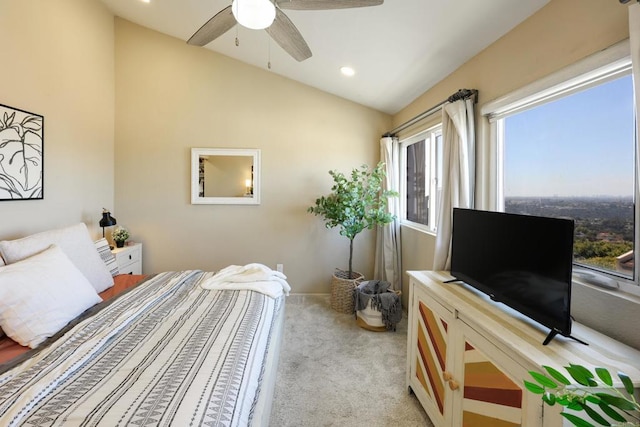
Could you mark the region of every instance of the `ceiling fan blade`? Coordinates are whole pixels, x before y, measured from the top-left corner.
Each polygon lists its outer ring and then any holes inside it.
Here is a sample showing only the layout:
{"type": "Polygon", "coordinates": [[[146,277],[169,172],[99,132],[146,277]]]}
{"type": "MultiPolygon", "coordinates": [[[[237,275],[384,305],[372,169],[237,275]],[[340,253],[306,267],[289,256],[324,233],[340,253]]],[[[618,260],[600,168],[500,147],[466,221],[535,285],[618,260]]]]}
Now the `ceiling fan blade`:
{"type": "Polygon", "coordinates": [[[232,28],[237,23],[232,13],[232,7],[228,6],[216,14],[191,36],[191,38],[186,42],[191,45],[204,46],[220,36],[232,28]]]}
{"type": "Polygon", "coordinates": [[[302,36],[295,26],[287,16],[276,7],[276,17],[271,26],[266,29],[269,35],[290,55],[295,59],[300,62],[310,58],[312,54],[310,49],[302,36]]]}
{"type": "Polygon", "coordinates": [[[384,0],[278,0],[277,4],[279,8],[293,10],[321,10],[340,9],[375,6],[383,4],[384,0]]]}

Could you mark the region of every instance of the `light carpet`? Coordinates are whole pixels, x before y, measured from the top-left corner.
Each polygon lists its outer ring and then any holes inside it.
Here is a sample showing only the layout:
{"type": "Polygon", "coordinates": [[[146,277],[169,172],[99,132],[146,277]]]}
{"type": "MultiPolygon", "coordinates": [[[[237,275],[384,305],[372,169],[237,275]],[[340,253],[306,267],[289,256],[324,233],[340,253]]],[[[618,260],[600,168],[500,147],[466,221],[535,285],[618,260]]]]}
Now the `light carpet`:
{"type": "Polygon", "coordinates": [[[407,341],[407,320],[405,315],[395,332],[372,332],[358,327],[353,316],[334,312],[329,305],[329,297],[324,295],[293,295],[287,298],[285,327],[270,425],[275,426],[345,426],[433,426],[414,395],[407,392],[405,376],[407,341]]]}

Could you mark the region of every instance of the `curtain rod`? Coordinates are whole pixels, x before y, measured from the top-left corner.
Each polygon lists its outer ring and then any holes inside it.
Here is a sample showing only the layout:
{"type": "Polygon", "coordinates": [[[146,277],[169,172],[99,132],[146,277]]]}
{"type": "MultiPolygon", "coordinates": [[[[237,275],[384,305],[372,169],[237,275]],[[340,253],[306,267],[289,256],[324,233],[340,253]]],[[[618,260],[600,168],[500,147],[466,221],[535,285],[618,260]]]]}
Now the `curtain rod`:
{"type": "Polygon", "coordinates": [[[446,99],[446,100],[423,112],[413,118],[384,134],[383,137],[390,137],[394,136],[399,132],[411,126],[436,112],[441,108],[444,104],[454,102],[458,100],[464,100],[471,97],[474,97],[474,103],[477,103],[477,98],[478,90],[474,89],[461,89],[446,99]]]}

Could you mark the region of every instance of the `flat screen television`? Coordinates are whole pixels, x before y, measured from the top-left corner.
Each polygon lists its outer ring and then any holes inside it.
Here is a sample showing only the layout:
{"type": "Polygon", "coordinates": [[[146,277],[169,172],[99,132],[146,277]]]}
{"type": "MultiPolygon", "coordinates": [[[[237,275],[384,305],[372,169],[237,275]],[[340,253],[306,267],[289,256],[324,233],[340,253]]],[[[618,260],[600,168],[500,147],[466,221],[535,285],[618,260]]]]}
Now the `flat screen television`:
{"type": "Polygon", "coordinates": [[[453,212],[453,224],[451,266],[452,276],[485,293],[492,299],[512,308],[552,330],[542,344],[547,345],[557,334],[570,337],[572,321],[570,312],[574,225],[574,220],[455,208],[453,212]]]}

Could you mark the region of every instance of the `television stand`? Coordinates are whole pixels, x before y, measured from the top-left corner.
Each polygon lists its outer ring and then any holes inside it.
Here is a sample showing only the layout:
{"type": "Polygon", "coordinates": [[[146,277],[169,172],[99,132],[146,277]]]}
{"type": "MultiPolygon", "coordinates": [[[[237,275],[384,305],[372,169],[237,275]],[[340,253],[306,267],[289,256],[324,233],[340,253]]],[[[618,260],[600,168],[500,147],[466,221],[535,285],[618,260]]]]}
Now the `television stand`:
{"type": "Polygon", "coordinates": [[[544,373],[544,366],[562,367],[576,364],[588,367],[601,366],[612,372],[625,372],[635,384],[640,384],[640,349],[634,349],[574,321],[572,332],[590,344],[586,346],[574,339],[552,339],[557,333],[551,332],[548,345],[541,345],[550,330],[503,304],[492,302],[483,292],[464,284],[457,286],[442,284],[453,277],[447,271],[409,271],[408,323],[406,373],[406,385],[423,407],[435,427],[518,425],[530,427],[562,426],[563,420],[558,404],[550,410],[540,402],[541,396],[525,390],[524,381],[531,381],[531,371],[544,373]]]}
{"type": "MultiPolygon", "coordinates": [[[[547,345],[559,332],[557,330],[553,329],[552,329],[547,336],[543,342],[543,345],[547,345]]],[[[563,335],[578,342],[584,345],[589,345],[588,343],[575,337],[571,335],[563,335]]]]}

